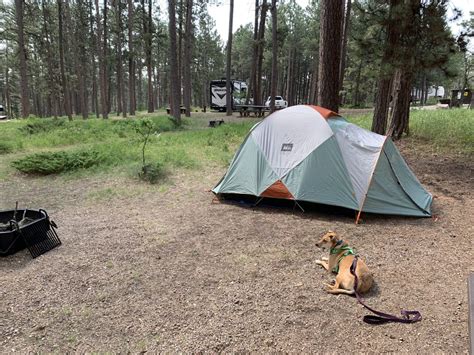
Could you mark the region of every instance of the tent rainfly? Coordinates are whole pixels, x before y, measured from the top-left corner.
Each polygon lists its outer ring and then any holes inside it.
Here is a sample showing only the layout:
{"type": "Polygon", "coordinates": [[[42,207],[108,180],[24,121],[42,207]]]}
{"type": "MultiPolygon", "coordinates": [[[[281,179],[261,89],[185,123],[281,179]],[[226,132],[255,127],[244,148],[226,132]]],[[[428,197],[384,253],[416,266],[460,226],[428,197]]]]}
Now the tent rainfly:
{"type": "Polygon", "coordinates": [[[432,195],[426,191],[412,172],[389,137],[376,134],[350,123],[336,113],[322,107],[305,105],[297,105],[275,112],[253,127],[236,153],[225,175],[212,191],[217,195],[234,194],[252,195],[262,198],[273,198],[316,203],[344,207],[358,211],[356,224],[361,212],[426,217],[431,216],[432,195]]]}

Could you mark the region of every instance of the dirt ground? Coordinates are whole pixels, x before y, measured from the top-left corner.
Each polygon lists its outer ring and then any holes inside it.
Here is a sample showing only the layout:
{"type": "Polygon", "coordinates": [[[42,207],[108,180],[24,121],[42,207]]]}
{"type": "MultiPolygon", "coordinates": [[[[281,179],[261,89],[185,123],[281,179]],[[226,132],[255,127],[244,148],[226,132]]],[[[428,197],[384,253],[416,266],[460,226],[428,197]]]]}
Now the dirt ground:
{"type": "Polygon", "coordinates": [[[427,153],[405,142],[400,149],[418,177],[435,196],[434,211],[437,217],[425,219],[363,215],[363,224],[355,225],[352,216],[315,212],[308,213],[268,207],[246,208],[231,204],[213,204],[210,190],[225,171],[215,165],[202,170],[175,173],[164,186],[150,186],[128,178],[98,176],[69,181],[64,178],[26,178],[19,175],[8,181],[0,181],[0,209],[10,209],[18,199],[23,207],[45,208],[59,226],[58,232],[64,244],[32,261],[26,251],[0,260],[0,352],[157,352],[256,352],[369,353],[394,352],[417,353],[468,353],[468,330],[467,275],[473,270],[473,162],[460,157],[427,153]],[[390,324],[376,327],[364,324],[361,319],[367,312],[353,297],[328,295],[322,285],[331,278],[314,261],[324,253],[314,245],[316,237],[329,228],[343,234],[366,260],[375,275],[376,284],[365,300],[374,308],[397,314],[401,308],[420,310],[423,321],[412,325],[390,324]]]}

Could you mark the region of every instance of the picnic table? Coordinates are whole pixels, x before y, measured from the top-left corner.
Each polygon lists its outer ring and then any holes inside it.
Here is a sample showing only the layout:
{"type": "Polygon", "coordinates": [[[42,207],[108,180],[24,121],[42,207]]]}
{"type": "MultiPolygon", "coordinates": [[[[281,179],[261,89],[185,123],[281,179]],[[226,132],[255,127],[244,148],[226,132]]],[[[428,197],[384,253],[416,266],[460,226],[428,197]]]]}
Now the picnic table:
{"type": "Polygon", "coordinates": [[[241,116],[248,117],[252,112],[257,117],[264,117],[266,111],[269,111],[269,108],[264,105],[259,105],[247,104],[249,105],[243,104],[239,104],[241,105],[236,105],[235,108],[239,111],[240,115],[241,116]]]}
{"type": "MultiPolygon", "coordinates": [[[[180,112],[181,114],[185,114],[186,113],[186,109],[185,107],[181,105],[180,108],[180,112]]],[[[171,112],[171,108],[169,107],[166,108],[167,114],[170,114],[171,112]]]]}

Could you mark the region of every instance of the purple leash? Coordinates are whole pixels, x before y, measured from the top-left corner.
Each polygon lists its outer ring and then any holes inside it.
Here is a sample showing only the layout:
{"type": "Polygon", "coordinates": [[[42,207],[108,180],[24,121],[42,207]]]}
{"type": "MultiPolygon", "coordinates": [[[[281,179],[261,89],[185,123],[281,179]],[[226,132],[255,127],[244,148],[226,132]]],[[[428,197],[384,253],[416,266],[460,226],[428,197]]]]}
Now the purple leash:
{"type": "Polygon", "coordinates": [[[355,277],[354,286],[355,296],[360,304],[376,315],[366,315],[363,317],[363,321],[369,324],[377,325],[380,324],[384,324],[389,322],[410,323],[414,323],[422,319],[421,313],[418,311],[412,311],[402,310],[401,313],[402,317],[397,317],[397,316],[385,313],[375,310],[368,306],[363,302],[362,298],[357,291],[358,282],[358,278],[355,271],[356,271],[357,261],[358,257],[356,255],[350,268],[350,273],[355,277]]]}

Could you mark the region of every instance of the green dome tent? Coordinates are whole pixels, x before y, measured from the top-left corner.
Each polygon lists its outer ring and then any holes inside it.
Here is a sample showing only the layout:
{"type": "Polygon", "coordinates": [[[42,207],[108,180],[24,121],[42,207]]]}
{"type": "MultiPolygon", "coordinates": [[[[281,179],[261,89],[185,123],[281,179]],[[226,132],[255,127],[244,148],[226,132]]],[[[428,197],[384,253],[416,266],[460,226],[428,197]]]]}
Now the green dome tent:
{"type": "Polygon", "coordinates": [[[332,111],[317,106],[297,105],[275,112],[253,127],[236,153],[225,175],[212,191],[217,195],[230,194],[252,195],[263,198],[278,198],[344,207],[358,211],[358,219],[361,212],[426,217],[431,216],[432,195],[425,190],[410,169],[389,137],[376,134],[352,124],[332,111]]]}

